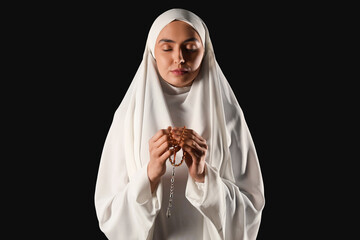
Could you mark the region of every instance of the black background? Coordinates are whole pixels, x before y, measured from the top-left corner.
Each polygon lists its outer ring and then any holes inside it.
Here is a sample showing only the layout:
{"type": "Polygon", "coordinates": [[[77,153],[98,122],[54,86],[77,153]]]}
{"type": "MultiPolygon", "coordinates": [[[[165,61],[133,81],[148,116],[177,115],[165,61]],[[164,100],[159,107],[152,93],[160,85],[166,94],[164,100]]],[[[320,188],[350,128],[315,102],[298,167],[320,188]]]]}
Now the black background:
{"type": "Polygon", "coordinates": [[[327,6],[310,4],[256,3],[217,4],[189,2],[175,4],[156,2],[152,3],[108,4],[104,3],[21,5],[9,21],[16,25],[8,37],[14,43],[13,52],[8,62],[16,62],[23,67],[14,69],[11,81],[16,92],[10,99],[14,104],[12,114],[19,114],[21,118],[9,118],[12,123],[23,127],[10,128],[10,142],[16,142],[12,154],[22,161],[11,179],[10,196],[20,193],[20,197],[8,199],[17,206],[7,208],[13,218],[9,218],[10,226],[15,226],[11,233],[16,235],[22,233],[38,238],[51,239],[106,239],[98,226],[94,205],[94,190],[102,148],[115,111],[122,99],[141,61],[148,32],[154,19],[164,11],[174,7],[184,8],[194,12],[203,19],[209,29],[217,60],[234,91],[243,110],[257,149],[264,180],[266,202],[258,239],[308,239],[310,232],[313,239],[319,239],[323,234],[319,226],[326,221],[329,181],[318,175],[328,170],[321,167],[325,152],[319,143],[331,125],[324,121],[324,115],[334,104],[326,97],[332,95],[334,87],[327,77],[337,75],[336,71],[326,64],[333,53],[329,53],[328,29],[334,26],[329,18],[325,18],[327,6]],[[27,227],[23,231],[18,231],[18,225],[27,227]],[[16,176],[27,176],[16,182],[16,176]],[[48,238],[47,232],[51,232],[54,237],[48,238]],[[18,95],[23,101],[15,101],[18,95]]]}

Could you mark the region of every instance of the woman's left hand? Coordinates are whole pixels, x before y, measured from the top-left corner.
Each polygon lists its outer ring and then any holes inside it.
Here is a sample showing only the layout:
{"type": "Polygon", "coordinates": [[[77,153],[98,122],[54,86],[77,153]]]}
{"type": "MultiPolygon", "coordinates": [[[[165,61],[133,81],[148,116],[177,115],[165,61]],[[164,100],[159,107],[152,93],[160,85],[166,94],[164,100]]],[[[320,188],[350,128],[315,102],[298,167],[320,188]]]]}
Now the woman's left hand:
{"type": "Polygon", "coordinates": [[[208,147],[204,138],[200,136],[197,132],[191,129],[185,129],[183,136],[182,133],[183,128],[174,127],[172,130],[173,137],[180,142],[180,146],[186,153],[185,157],[185,161],[188,167],[190,176],[197,182],[204,182],[205,176],[205,159],[208,147]]]}

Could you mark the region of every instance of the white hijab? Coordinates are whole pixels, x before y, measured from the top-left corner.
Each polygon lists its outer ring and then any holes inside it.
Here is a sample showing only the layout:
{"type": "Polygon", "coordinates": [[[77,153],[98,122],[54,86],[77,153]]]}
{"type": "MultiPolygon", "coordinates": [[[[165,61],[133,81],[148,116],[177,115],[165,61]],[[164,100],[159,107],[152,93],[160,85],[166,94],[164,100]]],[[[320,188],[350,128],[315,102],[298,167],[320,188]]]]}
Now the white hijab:
{"type": "MultiPolygon", "coordinates": [[[[127,141],[125,142],[126,162],[130,178],[134,172],[148,162],[149,158],[148,141],[159,129],[165,129],[169,126],[174,126],[164,96],[160,82],[160,78],[158,74],[154,54],[155,42],[160,31],[169,23],[175,20],[180,20],[188,23],[197,31],[202,41],[205,48],[204,58],[201,67],[201,71],[193,83],[190,91],[184,104],[191,106],[193,119],[189,119],[186,127],[195,130],[207,140],[209,147],[208,162],[214,165],[218,170],[222,166],[221,161],[227,161],[230,165],[228,147],[230,134],[226,128],[225,117],[226,115],[225,110],[230,110],[229,114],[239,114],[240,109],[235,97],[215,58],[214,52],[206,25],[200,18],[191,12],[181,9],[171,9],[158,17],[154,22],[149,32],[143,59],[130,87],[125,96],[127,106],[120,106],[121,116],[125,116],[125,123],[124,130],[127,141]],[[228,109],[228,106],[224,106],[223,98],[227,98],[227,102],[230,100],[235,105],[228,109]]],[[[233,180],[232,172],[228,171],[226,176],[233,180]]]]}
{"type": "MultiPolygon", "coordinates": [[[[190,111],[192,117],[185,119],[186,127],[192,129],[205,138],[209,147],[206,158],[207,165],[222,183],[213,186],[223,187],[224,183],[228,187],[226,200],[221,208],[226,210],[227,224],[223,226],[223,231],[229,232],[228,236],[242,236],[241,239],[252,239],[256,236],[260,221],[261,212],[264,205],[264,193],[261,173],[254,145],[239,104],[228,82],[217,63],[207,27],[201,19],[191,12],[181,9],[171,9],[160,15],[154,22],[149,32],[142,61],[119,107],[116,112],[104,146],[99,169],[95,198],[97,212],[103,231],[115,232],[119,225],[120,213],[126,214],[125,204],[127,197],[122,195],[126,194],[128,183],[135,182],[140,169],[144,169],[149,161],[149,148],[148,141],[157,131],[174,125],[169,110],[161,84],[161,80],[157,72],[156,62],[154,55],[155,42],[161,30],[169,23],[175,20],[181,20],[191,25],[198,33],[203,43],[205,50],[200,72],[194,81],[182,106],[186,111],[190,111]],[[118,211],[114,204],[116,198],[118,211]],[[109,219],[114,214],[113,220],[109,219]]],[[[216,213],[208,213],[209,220],[216,219],[216,213]]],[[[160,183],[156,193],[161,197],[162,188],[160,183]]],[[[151,225],[153,220],[149,217],[147,221],[151,225]]],[[[218,227],[222,228],[219,222],[218,227]]]]}

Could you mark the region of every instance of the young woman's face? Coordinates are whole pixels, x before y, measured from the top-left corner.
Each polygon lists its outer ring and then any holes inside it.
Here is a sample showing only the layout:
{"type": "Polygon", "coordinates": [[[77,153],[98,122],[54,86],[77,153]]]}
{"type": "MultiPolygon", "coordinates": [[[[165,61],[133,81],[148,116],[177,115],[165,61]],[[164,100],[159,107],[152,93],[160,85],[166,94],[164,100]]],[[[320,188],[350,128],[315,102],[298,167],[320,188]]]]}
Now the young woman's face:
{"type": "Polygon", "coordinates": [[[204,48],[200,37],[196,31],[188,24],[182,21],[173,21],[164,27],[157,38],[155,45],[155,55],[158,72],[165,81],[174,86],[179,87],[190,86],[197,75],[198,75],[204,53],[204,48]]]}

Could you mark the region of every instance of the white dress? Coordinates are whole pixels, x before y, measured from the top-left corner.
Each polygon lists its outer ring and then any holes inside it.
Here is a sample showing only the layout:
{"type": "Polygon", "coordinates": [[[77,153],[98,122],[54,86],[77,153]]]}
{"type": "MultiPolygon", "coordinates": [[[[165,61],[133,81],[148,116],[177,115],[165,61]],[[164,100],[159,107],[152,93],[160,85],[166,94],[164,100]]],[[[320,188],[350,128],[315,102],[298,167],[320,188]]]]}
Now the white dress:
{"type": "MultiPolygon", "coordinates": [[[[185,163],[180,166],[175,168],[174,196],[173,205],[171,209],[171,216],[169,219],[166,214],[170,193],[170,181],[171,179],[173,167],[168,160],[166,163],[167,169],[165,174],[162,178],[163,192],[162,207],[155,221],[154,239],[181,240],[198,239],[203,239],[203,218],[201,214],[188,200],[185,195],[185,191],[188,178],[191,178],[188,173],[188,169],[185,163]]],[[[188,119],[190,113],[183,104],[191,87],[178,88],[174,87],[162,80],[161,81],[162,88],[164,92],[165,99],[169,107],[171,117],[175,126],[180,127],[186,126],[186,119],[188,119]]],[[[182,155],[182,151],[179,151],[176,158],[176,163],[180,162],[182,155]]],[[[196,182],[200,190],[202,184],[196,182]]]]}
{"type": "Polygon", "coordinates": [[[95,206],[100,228],[110,240],[175,239],[236,240],[255,240],[257,235],[265,202],[262,176],[256,150],[242,111],[230,86],[216,61],[208,30],[202,20],[191,12],[181,9],[172,9],[160,15],[154,22],[150,30],[142,61],[129,88],[115,114],[104,145],[99,168],[95,192],[95,206]],[[160,129],[165,129],[169,126],[185,126],[194,130],[206,140],[207,146],[205,180],[201,185],[188,176],[186,163],[175,169],[175,182],[174,205],[171,216],[168,220],[165,215],[168,203],[171,166],[167,165],[167,170],[155,192],[151,193],[150,183],[147,174],[147,166],[150,159],[148,141],[160,129]],[[168,86],[159,78],[156,68],[156,63],[152,52],[154,40],[162,28],[175,19],[184,21],[192,26],[200,35],[205,47],[205,53],[199,74],[190,88],[178,89],[168,86]]]}

